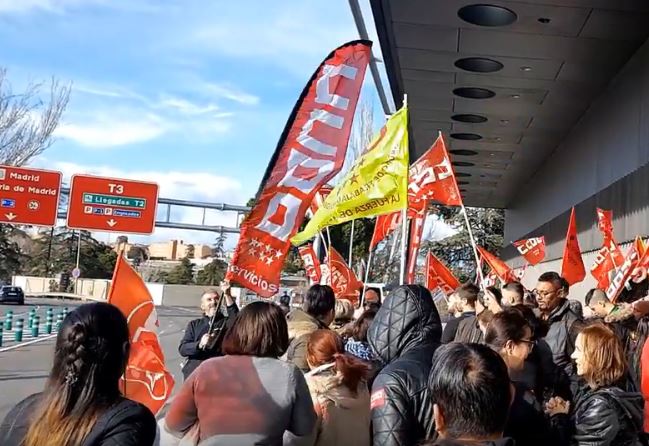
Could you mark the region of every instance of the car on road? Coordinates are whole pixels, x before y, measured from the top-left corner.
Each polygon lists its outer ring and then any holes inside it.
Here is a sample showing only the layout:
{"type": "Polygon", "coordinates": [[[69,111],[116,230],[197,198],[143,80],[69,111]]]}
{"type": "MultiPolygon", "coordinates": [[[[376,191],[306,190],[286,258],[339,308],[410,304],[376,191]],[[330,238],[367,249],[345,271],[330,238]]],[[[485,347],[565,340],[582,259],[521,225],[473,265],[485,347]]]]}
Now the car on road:
{"type": "Polygon", "coordinates": [[[0,286],[0,303],[12,302],[20,305],[24,305],[25,295],[24,297],[24,292],[21,287],[8,285],[0,286]]]}

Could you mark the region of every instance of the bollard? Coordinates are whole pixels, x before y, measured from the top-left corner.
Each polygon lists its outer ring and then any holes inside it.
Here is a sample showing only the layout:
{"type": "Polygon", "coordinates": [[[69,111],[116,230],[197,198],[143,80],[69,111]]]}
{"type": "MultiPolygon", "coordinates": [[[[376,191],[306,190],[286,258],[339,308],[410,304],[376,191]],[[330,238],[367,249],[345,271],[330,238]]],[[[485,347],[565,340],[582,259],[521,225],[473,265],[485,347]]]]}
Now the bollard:
{"type": "Polygon", "coordinates": [[[15,342],[22,342],[23,336],[23,328],[24,320],[19,318],[16,322],[14,333],[14,338],[15,342]]]}
{"type": "Polygon", "coordinates": [[[29,323],[29,328],[32,328],[33,324],[33,320],[36,313],[36,311],[33,307],[29,312],[29,318],[28,325],[29,323]]]}
{"type": "Polygon", "coordinates": [[[7,331],[11,331],[12,329],[13,315],[13,311],[11,310],[9,310],[6,315],[5,318],[5,327],[7,331]]]}
{"type": "Polygon", "coordinates": [[[60,330],[63,320],[64,319],[62,314],[60,312],[58,315],[57,313],[56,330],[58,332],[60,330]]]}
{"type": "Polygon", "coordinates": [[[53,318],[53,314],[52,313],[48,313],[46,316],[46,321],[45,330],[48,335],[52,333],[53,318]]]}
{"type": "Polygon", "coordinates": [[[2,347],[3,340],[3,336],[4,324],[1,320],[0,323],[0,347],[2,347]]]}
{"type": "Polygon", "coordinates": [[[65,317],[68,313],[69,312],[68,307],[64,307],[63,310],[63,314],[65,317]]]}
{"type": "Polygon", "coordinates": [[[37,338],[39,335],[40,315],[35,315],[33,320],[33,324],[31,330],[32,337],[37,338]]]}

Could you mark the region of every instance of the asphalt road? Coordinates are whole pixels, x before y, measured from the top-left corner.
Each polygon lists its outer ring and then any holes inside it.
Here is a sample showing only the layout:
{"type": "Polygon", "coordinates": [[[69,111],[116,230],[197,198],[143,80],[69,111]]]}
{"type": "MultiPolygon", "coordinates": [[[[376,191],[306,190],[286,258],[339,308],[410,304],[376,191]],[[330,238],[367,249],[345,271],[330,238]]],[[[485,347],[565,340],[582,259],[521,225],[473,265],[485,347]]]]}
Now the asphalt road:
{"type": "MultiPolygon", "coordinates": [[[[18,402],[31,394],[42,390],[51,367],[55,335],[40,334],[34,343],[29,329],[25,328],[23,342],[19,344],[14,341],[14,332],[4,331],[3,344],[0,348],[0,420],[4,418],[8,411],[18,402]]],[[[175,392],[183,381],[180,366],[181,358],[177,351],[178,345],[188,321],[199,316],[200,310],[196,308],[168,307],[157,307],[159,322],[159,335],[168,369],[173,373],[176,381],[175,392]]],[[[54,307],[54,316],[64,307],[71,309],[79,305],[79,301],[71,301],[47,299],[33,299],[27,298],[25,306],[9,305],[0,305],[0,320],[4,321],[7,310],[14,310],[14,321],[24,317],[26,327],[30,309],[35,307],[41,318],[41,330],[44,329],[46,311],[48,307],[54,307]]]]}

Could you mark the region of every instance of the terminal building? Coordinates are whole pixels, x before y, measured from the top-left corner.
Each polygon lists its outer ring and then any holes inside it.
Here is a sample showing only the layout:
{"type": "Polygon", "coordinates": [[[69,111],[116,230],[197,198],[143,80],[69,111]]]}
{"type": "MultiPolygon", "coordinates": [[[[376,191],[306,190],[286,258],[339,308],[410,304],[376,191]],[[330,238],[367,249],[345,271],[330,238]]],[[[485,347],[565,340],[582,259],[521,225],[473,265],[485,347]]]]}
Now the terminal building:
{"type": "Polygon", "coordinates": [[[545,236],[547,247],[546,262],[526,272],[524,283],[532,288],[540,271],[559,270],[570,212],[575,206],[580,242],[588,279],[573,288],[575,299],[596,284],[588,272],[603,239],[596,225],[596,207],[613,210],[615,237],[621,246],[649,232],[649,0],[528,0],[481,2],[465,0],[371,0],[372,11],[394,102],[400,107],[404,94],[408,94],[413,159],[426,151],[441,130],[444,134],[466,206],[505,208],[505,246],[500,256],[513,266],[522,266],[524,261],[509,242],[535,236],[545,236]]]}

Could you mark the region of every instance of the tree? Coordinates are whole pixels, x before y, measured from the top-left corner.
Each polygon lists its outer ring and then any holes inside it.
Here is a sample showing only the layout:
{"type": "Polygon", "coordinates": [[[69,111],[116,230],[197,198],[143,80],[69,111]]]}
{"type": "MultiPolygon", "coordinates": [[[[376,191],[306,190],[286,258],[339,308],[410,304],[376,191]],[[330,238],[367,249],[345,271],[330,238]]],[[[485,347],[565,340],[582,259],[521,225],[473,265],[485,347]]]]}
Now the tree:
{"type": "Polygon", "coordinates": [[[212,247],[213,256],[217,258],[222,259],[225,257],[224,246],[227,237],[225,233],[221,232],[218,236],[213,246],[212,247]]]}
{"type": "Polygon", "coordinates": [[[227,263],[221,259],[216,258],[197,273],[196,283],[200,285],[213,286],[219,285],[224,279],[227,268],[227,263]]]}
{"type": "Polygon", "coordinates": [[[21,252],[17,243],[11,239],[12,234],[16,229],[7,225],[0,225],[0,283],[11,283],[11,276],[18,274],[25,259],[25,257],[21,252]]]}
{"type": "Polygon", "coordinates": [[[52,136],[68,103],[70,90],[70,85],[62,85],[56,79],[52,79],[49,89],[49,101],[43,101],[40,96],[43,83],[30,83],[23,92],[15,93],[8,82],[5,69],[0,69],[0,164],[20,166],[26,164],[34,157],[39,155],[53,143],[52,136]]]}
{"type": "Polygon", "coordinates": [[[195,246],[192,244],[188,245],[187,244],[187,248],[185,257],[189,259],[194,258],[195,254],[195,246]]]}
{"type": "MultiPolygon", "coordinates": [[[[26,268],[30,274],[41,275],[48,273],[54,273],[71,272],[76,265],[76,261],[79,238],[79,232],[65,228],[55,228],[55,231],[42,233],[40,237],[35,244],[26,268]],[[50,254],[48,263],[48,253],[50,254]]],[[[88,278],[111,279],[116,261],[117,255],[110,246],[93,238],[90,232],[81,230],[81,247],[79,261],[82,271],[82,277],[88,278]]]]}
{"type": "Polygon", "coordinates": [[[193,265],[187,257],[186,257],[181,260],[181,262],[166,274],[166,283],[171,284],[181,284],[185,285],[193,283],[194,279],[193,274],[193,265]]]}
{"type": "MultiPolygon", "coordinates": [[[[475,276],[476,263],[469,236],[460,208],[439,207],[437,210],[447,223],[454,225],[460,231],[455,235],[443,240],[425,243],[421,252],[421,256],[426,255],[429,249],[448,266],[449,266],[460,280],[469,280],[475,276]]],[[[504,210],[487,208],[467,208],[468,217],[474,234],[475,242],[498,256],[503,246],[504,228],[504,210]]]]}
{"type": "Polygon", "coordinates": [[[287,274],[297,274],[304,271],[304,265],[300,256],[298,248],[291,246],[285,259],[282,271],[287,274]]]}
{"type": "Polygon", "coordinates": [[[145,262],[149,259],[149,253],[146,247],[134,245],[131,246],[126,255],[127,258],[132,260],[133,266],[137,268],[140,265],[145,262]]]}

